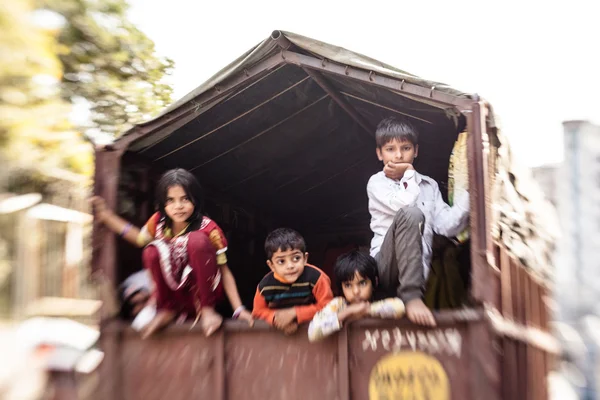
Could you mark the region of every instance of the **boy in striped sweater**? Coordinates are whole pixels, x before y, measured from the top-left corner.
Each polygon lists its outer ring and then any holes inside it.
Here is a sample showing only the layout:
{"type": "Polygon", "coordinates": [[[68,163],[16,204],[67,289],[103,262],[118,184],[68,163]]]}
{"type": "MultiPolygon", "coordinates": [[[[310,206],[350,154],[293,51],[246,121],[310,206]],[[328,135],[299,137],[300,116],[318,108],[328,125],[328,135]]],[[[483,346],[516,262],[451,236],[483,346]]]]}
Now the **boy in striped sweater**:
{"type": "Polygon", "coordinates": [[[299,233],[294,230],[286,228],[279,228],[269,234],[265,242],[265,250],[267,257],[267,264],[271,270],[259,283],[255,295],[252,315],[256,318],[261,319],[287,334],[293,334],[297,329],[299,324],[310,322],[315,314],[333,299],[330,280],[326,274],[318,268],[307,263],[308,256],[304,239],[299,233]]]}

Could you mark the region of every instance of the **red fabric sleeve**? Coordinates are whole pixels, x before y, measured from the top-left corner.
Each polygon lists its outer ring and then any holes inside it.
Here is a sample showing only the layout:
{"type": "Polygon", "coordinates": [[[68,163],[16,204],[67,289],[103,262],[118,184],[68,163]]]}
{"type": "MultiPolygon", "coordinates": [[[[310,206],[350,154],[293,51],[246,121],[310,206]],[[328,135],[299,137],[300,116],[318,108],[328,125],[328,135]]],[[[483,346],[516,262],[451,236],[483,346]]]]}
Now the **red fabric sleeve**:
{"type": "Polygon", "coordinates": [[[226,252],[228,246],[226,237],[220,227],[213,221],[205,217],[205,221],[209,221],[207,225],[201,229],[205,231],[209,238],[212,244],[215,248],[217,256],[217,264],[222,265],[227,264],[226,252]]]}

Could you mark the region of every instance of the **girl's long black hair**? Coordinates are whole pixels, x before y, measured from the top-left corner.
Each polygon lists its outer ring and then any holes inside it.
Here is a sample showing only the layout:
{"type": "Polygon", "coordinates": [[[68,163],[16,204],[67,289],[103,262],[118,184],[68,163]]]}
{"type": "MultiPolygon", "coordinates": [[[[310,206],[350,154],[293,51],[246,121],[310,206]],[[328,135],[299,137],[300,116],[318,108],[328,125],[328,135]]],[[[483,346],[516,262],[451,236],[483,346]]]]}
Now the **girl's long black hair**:
{"type": "Polygon", "coordinates": [[[194,212],[187,221],[189,225],[186,231],[187,232],[199,229],[201,223],[203,218],[203,193],[200,185],[195,176],[185,169],[178,168],[166,171],[159,180],[156,187],[155,197],[159,212],[166,218],[166,225],[171,228],[172,226],[172,221],[165,212],[166,201],[169,188],[178,185],[182,187],[186,194],[194,205],[194,212]]]}

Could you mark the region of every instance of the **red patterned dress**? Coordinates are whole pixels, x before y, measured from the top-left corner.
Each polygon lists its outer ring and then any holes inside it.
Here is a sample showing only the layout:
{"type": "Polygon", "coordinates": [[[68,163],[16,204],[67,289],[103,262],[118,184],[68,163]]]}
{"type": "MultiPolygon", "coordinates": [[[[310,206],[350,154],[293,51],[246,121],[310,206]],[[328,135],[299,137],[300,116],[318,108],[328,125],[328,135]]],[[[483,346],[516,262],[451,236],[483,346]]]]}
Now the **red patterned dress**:
{"type": "Polygon", "coordinates": [[[194,318],[201,307],[207,306],[212,307],[223,298],[223,289],[221,278],[220,266],[227,263],[226,253],[227,247],[227,241],[222,231],[216,223],[205,216],[198,229],[188,232],[188,227],[175,236],[167,226],[165,218],[157,212],[148,221],[142,229],[138,238],[139,243],[146,246],[143,252],[143,265],[151,273],[155,286],[155,293],[157,310],[167,310],[174,311],[182,319],[194,318]]]}

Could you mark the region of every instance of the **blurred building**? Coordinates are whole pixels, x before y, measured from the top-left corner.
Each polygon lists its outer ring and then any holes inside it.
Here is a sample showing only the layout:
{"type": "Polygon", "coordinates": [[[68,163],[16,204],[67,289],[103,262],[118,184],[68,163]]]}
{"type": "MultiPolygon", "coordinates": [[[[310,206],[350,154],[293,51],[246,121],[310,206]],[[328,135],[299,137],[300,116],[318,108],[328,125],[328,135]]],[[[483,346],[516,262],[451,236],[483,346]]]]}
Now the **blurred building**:
{"type": "Polygon", "coordinates": [[[538,167],[532,168],[532,176],[538,183],[543,192],[545,197],[557,208],[557,180],[556,175],[560,165],[552,164],[554,165],[546,165],[538,167]]]}
{"type": "Polygon", "coordinates": [[[586,121],[564,121],[564,162],[556,171],[555,185],[556,201],[562,232],[562,237],[558,243],[557,274],[558,282],[561,282],[561,288],[558,294],[562,306],[564,318],[572,320],[587,314],[600,314],[600,308],[600,226],[600,127],[586,121]]]}
{"type": "Polygon", "coordinates": [[[66,171],[54,170],[46,173],[40,188],[44,189],[43,194],[38,193],[20,194],[0,192],[0,319],[21,319],[33,316],[60,316],[78,319],[87,322],[95,317],[99,304],[96,300],[96,289],[90,279],[91,238],[92,216],[87,211],[88,186],[86,178],[66,171]]]}

